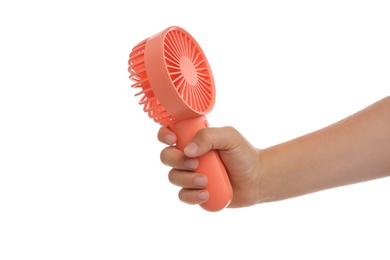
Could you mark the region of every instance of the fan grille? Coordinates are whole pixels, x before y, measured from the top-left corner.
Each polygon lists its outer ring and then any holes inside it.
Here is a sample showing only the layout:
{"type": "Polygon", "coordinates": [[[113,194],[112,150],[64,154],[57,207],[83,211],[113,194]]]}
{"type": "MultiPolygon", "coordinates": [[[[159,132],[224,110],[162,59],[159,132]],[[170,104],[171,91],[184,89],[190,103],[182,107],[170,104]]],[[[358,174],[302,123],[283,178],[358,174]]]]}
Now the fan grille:
{"type": "Polygon", "coordinates": [[[176,121],[176,119],[171,116],[161,104],[153,92],[148,79],[144,61],[145,60],[144,55],[145,46],[147,39],[135,46],[129,56],[129,66],[128,70],[130,73],[129,79],[133,81],[132,88],[137,88],[141,90],[134,96],[142,96],[138,104],[143,105],[143,109],[148,115],[151,118],[156,122],[162,125],[166,126],[176,121]]]}
{"type": "Polygon", "coordinates": [[[212,76],[206,59],[198,44],[182,31],[172,30],[167,33],[164,42],[164,55],[166,66],[168,73],[177,92],[186,104],[194,110],[198,112],[204,112],[210,107],[213,101],[213,93],[214,89],[212,76]]]}

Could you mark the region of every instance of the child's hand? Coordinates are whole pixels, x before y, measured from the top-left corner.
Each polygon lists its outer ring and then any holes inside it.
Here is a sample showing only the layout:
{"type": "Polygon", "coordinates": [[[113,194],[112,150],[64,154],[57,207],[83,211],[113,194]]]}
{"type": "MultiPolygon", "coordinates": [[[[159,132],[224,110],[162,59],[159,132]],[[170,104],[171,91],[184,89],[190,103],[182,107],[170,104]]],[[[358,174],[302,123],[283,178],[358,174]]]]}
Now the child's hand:
{"type": "Polygon", "coordinates": [[[198,162],[197,158],[212,149],[217,149],[225,166],[233,188],[233,199],[231,203],[228,207],[241,207],[250,206],[258,203],[260,191],[261,164],[260,159],[261,150],[255,148],[235,129],[231,127],[213,128],[205,128],[200,130],[194,138],[192,142],[188,144],[183,152],[173,146],[176,141],[176,135],[166,127],[161,127],[158,133],[158,140],[169,145],[161,151],[161,161],[166,165],[172,167],[168,176],[171,183],[183,188],[179,192],[179,199],[184,202],[190,204],[200,204],[207,201],[209,194],[204,188],[207,184],[207,177],[200,172],[193,171],[198,167],[198,162]]]}

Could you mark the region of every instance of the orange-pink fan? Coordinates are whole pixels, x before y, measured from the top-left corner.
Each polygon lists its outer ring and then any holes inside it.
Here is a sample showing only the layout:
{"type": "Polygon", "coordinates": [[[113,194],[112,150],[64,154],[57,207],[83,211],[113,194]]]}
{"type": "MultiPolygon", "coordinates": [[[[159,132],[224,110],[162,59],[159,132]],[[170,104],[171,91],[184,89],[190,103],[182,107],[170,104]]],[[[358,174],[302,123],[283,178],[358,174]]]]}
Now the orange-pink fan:
{"type": "MultiPolygon", "coordinates": [[[[215,88],[213,76],[208,62],[201,48],[192,36],[182,28],[176,26],[172,26],[141,42],[133,48],[130,54],[128,63],[129,65],[130,79],[135,82],[131,87],[141,89],[135,96],[142,95],[139,103],[153,120],[161,125],[169,127],[177,136],[177,148],[183,150],[199,130],[209,126],[205,115],[211,111],[215,102],[215,88]]],[[[210,195],[209,200],[199,206],[209,211],[218,211],[229,205],[233,194],[231,185],[224,166],[217,151],[212,150],[199,158],[199,167],[195,170],[208,176],[208,184],[206,188],[210,195]]]]}

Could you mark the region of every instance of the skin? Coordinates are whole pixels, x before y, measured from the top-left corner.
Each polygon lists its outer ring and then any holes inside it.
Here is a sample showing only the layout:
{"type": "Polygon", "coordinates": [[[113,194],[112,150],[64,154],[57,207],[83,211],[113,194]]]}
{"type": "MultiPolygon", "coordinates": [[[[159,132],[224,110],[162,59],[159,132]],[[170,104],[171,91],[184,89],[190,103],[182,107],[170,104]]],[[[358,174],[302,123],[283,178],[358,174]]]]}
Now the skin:
{"type": "Polygon", "coordinates": [[[198,164],[197,158],[211,149],[217,149],[228,173],[233,189],[234,198],[228,207],[235,208],[252,206],[260,203],[278,201],[328,189],[386,177],[390,175],[390,97],[386,97],[346,118],[319,130],[267,148],[259,149],[253,146],[234,127],[207,128],[199,130],[195,137],[182,152],[175,147],[176,135],[166,127],[161,127],[158,133],[158,140],[169,145],[161,151],[161,162],[173,168],[168,173],[169,182],[182,188],[179,192],[179,199],[185,203],[192,204],[201,204],[208,200],[208,193],[203,189],[207,184],[207,177],[195,171],[198,164]]]}

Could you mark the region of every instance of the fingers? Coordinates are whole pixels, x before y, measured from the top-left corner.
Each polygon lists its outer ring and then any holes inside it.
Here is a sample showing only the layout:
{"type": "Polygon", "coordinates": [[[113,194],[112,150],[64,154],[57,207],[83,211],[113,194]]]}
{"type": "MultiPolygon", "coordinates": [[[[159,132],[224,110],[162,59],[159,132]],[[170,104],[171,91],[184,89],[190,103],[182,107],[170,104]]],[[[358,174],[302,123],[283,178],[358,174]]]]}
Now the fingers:
{"type": "Polygon", "coordinates": [[[242,145],[243,138],[239,132],[232,127],[212,128],[200,129],[191,142],[186,147],[183,152],[173,146],[176,143],[177,139],[176,135],[166,127],[161,127],[158,133],[158,140],[163,143],[170,145],[170,146],[163,149],[160,155],[161,162],[173,168],[168,175],[169,181],[173,184],[182,188],[178,195],[180,200],[188,204],[201,204],[205,202],[209,199],[209,194],[204,188],[206,187],[208,180],[206,176],[199,173],[193,172],[198,166],[199,162],[197,158],[198,157],[206,153],[212,149],[217,149],[221,151],[233,149],[242,145]]]}
{"type": "MultiPolygon", "coordinates": [[[[200,129],[196,135],[190,143],[185,147],[184,152],[188,157],[197,157],[206,153],[212,149],[216,149],[223,150],[230,149],[237,145],[239,145],[243,137],[241,135],[235,128],[231,127],[222,127],[218,128],[214,127],[215,128],[208,128],[200,129]]],[[[161,127],[158,132],[158,140],[163,143],[170,145],[176,144],[177,138],[176,134],[166,127],[161,127]]]]}
{"type": "Polygon", "coordinates": [[[209,199],[209,193],[205,190],[197,190],[181,189],[178,195],[180,200],[185,203],[193,205],[197,204],[201,204],[205,202],[209,199]]]}
{"type": "Polygon", "coordinates": [[[184,170],[194,170],[198,167],[199,163],[199,162],[197,158],[189,158],[185,156],[183,152],[173,146],[170,146],[163,149],[160,154],[160,159],[162,163],[173,168],[184,170]]]}
{"type": "Polygon", "coordinates": [[[169,172],[168,177],[169,181],[173,184],[177,186],[179,186],[186,189],[200,189],[206,187],[208,180],[206,176],[202,174],[198,173],[191,172],[179,170],[177,169],[173,169],[169,172]]]}
{"type": "MultiPolygon", "coordinates": [[[[197,168],[199,163],[197,158],[189,158],[180,150],[173,146],[169,146],[163,149],[160,154],[160,160],[166,165],[172,167],[168,175],[168,178],[171,183],[182,188],[179,192],[178,196],[181,201],[185,203],[194,205],[203,203],[207,201],[209,197],[209,193],[204,190],[208,182],[208,178],[203,174],[192,172],[197,168]]],[[[165,143],[169,143],[171,145],[176,141],[176,136],[167,128],[162,127],[159,132],[158,135],[159,140],[165,143]],[[171,135],[173,139],[166,141],[166,135],[171,135]]]]}
{"type": "Polygon", "coordinates": [[[170,145],[172,145],[176,143],[177,139],[176,135],[170,130],[166,127],[161,127],[158,132],[158,140],[163,143],[170,145]]]}
{"type": "Polygon", "coordinates": [[[198,132],[191,142],[185,147],[184,152],[186,156],[191,157],[197,157],[202,155],[206,153],[212,149],[225,150],[234,148],[235,146],[239,146],[242,141],[242,136],[237,130],[232,127],[222,127],[220,128],[207,128],[199,130],[198,132]]]}
{"type": "Polygon", "coordinates": [[[178,196],[181,201],[190,204],[200,204],[206,202],[209,198],[209,193],[204,189],[207,185],[208,180],[206,176],[202,174],[185,171],[180,170],[176,169],[172,169],[169,173],[168,178],[171,183],[182,188],[179,192],[178,196]]]}

